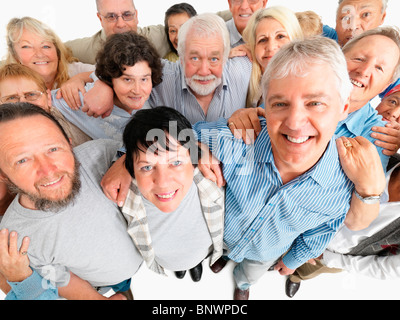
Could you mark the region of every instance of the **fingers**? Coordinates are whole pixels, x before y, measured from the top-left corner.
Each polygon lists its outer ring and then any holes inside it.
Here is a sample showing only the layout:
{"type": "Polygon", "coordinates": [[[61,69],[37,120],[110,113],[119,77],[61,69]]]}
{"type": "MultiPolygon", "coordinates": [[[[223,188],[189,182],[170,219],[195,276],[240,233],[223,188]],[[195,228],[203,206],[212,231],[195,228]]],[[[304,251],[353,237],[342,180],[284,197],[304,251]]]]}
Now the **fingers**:
{"type": "Polygon", "coordinates": [[[22,242],[22,244],[20,250],[20,254],[25,255],[27,255],[28,249],[29,249],[30,239],[29,237],[25,237],[22,242]]]}
{"type": "Polygon", "coordinates": [[[121,186],[118,193],[117,194],[117,203],[119,207],[123,207],[124,204],[129,191],[129,184],[123,184],[125,185],[121,185],[121,186]]]}
{"type": "Polygon", "coordinates": [[[241,139],[247,144],[253,144],[256,138],[262,130],[259,117],[261,116],[265,116],[265,110],[262,108],[248,108],[246,109],[241,109],[235,112],[229,120],[228,125],[232,133],[236,139],[241,139]]]}

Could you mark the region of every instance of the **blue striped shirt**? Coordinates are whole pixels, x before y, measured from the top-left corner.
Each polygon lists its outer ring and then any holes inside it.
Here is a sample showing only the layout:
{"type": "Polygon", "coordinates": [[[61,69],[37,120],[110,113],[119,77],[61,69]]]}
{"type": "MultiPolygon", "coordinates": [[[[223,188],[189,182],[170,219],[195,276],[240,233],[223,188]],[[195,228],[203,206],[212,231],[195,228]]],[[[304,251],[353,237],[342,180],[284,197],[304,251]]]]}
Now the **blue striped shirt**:
{"type": "Polygon", "coordinates": [[[202,121],[216,121],[222,117],[228,119],[237,110],[246,106],[246,100],[252,67],[251,63],[247,57],[237,57],[239,58],[228,59],[223,69],[222,78],[222,84],[216,89],[206,115],[186,83],[184,72],[180,62],[173,63],[163,59],[163,82],[153,89],[148,101],[151,107],[165,106],[173,108],[182,114],[193,124],[202,121]]]}
{"type": "Polygon", "coordinates": [[[334,136],[330,142],[325,153],[314,167],[297,178],[283,185],[280,175],[275,165],[265,119],[261,119],[263,128],[254,145],[245,145],[242,140],[235,139],[226,124],[226,120],[222,119],[213,123],[199,123],[194,126],[195,131],[201,141],[209,146],[214,155],[222,162],[224,176],[227,182],[226,193],[226,208],[224,241],[228,248],[230,259],[240,263],[243,259],[258,261],[273,261],[287,252],[282,261],[289,269],[295,269],[310,259],[321,255],[343,221],[349,208],[353,185],[343,171],[340,165],[334,136]]]}

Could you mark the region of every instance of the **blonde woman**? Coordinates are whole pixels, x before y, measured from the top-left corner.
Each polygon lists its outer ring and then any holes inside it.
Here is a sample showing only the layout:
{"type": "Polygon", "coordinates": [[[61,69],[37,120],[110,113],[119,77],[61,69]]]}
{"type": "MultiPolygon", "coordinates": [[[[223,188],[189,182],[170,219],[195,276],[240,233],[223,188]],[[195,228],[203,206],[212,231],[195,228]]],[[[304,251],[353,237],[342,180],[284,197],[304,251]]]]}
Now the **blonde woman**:
{"type": "Polygon", "coordinates": [[[6,64],[15,63],[19,63],[26,66],[40,74],[46,83],[46,87],[50,90],[62,88],[62,95],[67,101],[76,102],[80,100],[77,88],[84,93],[84,83],[92,81],[89,76],[95,70],[95,66],[77,62],[77,59],[73,57],[71,51],[67,48],[56,34],[46,25],[40,21],[30,17],[12,18],[7,26],[7,39],[8,51],[6,60],[6,64]],[[67,81],[77,75],[68,85],[67,81]]]}
{"type": "Polygon", "coordinates": [[[243,38],[250,53],[253,62],[251,79],[248,93],[247,104],[248,107],[258,107],[261,103],[261,78],[270,60],[280,49],[284,45],[296,39],[303,39],[303,33],[298,20],[294,12],[282,6],[275,6],[261,9],[254,13],[247,25],[243,33],[243,38]]]}

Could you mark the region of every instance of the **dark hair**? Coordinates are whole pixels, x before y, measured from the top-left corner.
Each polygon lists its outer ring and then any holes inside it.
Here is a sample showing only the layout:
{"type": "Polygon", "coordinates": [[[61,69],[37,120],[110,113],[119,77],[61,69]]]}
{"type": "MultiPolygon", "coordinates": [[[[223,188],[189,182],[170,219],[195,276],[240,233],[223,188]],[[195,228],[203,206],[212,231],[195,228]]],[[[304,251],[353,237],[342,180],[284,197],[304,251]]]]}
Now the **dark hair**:
{"type": "Polygon", "coordinates": [[[162,82],[162,67],[160,58],[157,52],[146,38],[134,32],[127,32],[120,34],[115,34],[108,37],[103,48],[98,54],[96,58],[96,74],[98,78],[107,84],[112,87],[112,79],[121,77],[124,71],[124,67],[129,66],[133,66],[139,62],[147,62],[152,72],[152,83],[154,87],[162,82]]]}
{"type": "Polygon", "coordinates": [[[70,142],[69,138],[63,128],[60,124],[51,114],[47,112],[43,109],[37,106],[30,103],[24,102],[19,102],[17,103],[11,103],[13,104],[8,103],[0,105],[0,123],[4,123],[10,121],[40,115],[45,117],[52,121],[60,130],[68,142],[70,142]]]}
{"type": "Polygon", "coordinates": [[[198,162],[198,158],[201,154],[190,123],[180,112],[168,107],[158,107],[151,109],[144,109],[137,111],[126,127],[123,134],[123,140],[126,150],[126,155],[125,166],[132,177],[134,177],[133,160],[133,156],[138,156],[140,152],[145,152],[157,142],[157,147],[161,147],[164,150],[170,150],[169,141],[166,134],[173,138],[182,146],[188,149],[192,162],[195,167],[198,162]]]}
{"type": "Polygon", "coordinates": [[[197,15],[197,13],[195,9],[190,4],[186,3],[180,3],[172,6],[166,11],[165,16],[164,22],[165,30],[170,48],[172,52],[177,53],[176,49],[174,47],[169,38],[169,30],[168,19],[173,15],[185,13],[188,14],[189,18],[197,15]]]}

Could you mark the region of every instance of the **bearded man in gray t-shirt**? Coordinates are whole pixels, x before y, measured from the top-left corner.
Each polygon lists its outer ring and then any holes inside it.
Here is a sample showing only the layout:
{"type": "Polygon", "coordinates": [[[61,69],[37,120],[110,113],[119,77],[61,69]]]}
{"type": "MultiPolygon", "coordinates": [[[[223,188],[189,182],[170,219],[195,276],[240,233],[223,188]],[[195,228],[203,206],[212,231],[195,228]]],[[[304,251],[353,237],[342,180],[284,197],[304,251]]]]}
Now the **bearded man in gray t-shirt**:
{"type": "Polygon", "coordinates": [[[69,139],[58,123],[49,115],[39,108],[27,103],[18,103],[11,105],[3,105],[0,111],[0,176],[17,195],[9,207],[0,225],[0,229],[6,228],[18,232],[20,240],[26,236],[32,239],[28,254],[31,267],[57,287],[60,296],[70,299],[100,299],[104,298],[92,287],[115,286],[122,291],[129,288],[130,280],[143,262],[126,230],[126,223],[117,206],[105,197],[100,186],[100,180],[109,166],[120,145],[114,141],[106,140],[92,141],[72,150],[69,139]]]}

